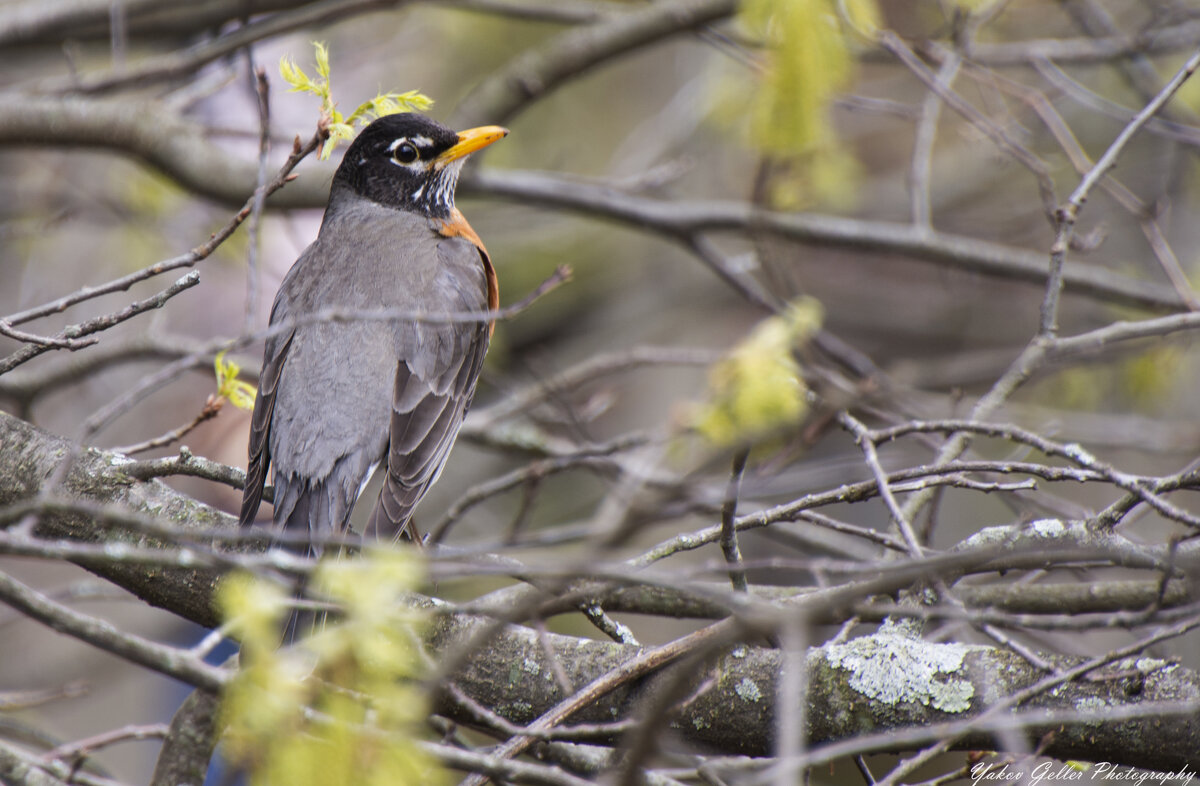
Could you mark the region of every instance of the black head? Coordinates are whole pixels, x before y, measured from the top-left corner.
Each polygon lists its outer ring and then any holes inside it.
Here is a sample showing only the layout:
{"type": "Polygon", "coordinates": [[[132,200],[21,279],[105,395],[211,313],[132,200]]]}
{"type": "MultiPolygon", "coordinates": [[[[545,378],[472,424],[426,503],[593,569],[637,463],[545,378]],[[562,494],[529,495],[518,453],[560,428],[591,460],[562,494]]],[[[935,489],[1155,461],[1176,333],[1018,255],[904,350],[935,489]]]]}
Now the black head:
{"type": "Polygon", "coordinates": [[[430,118],[414,113],[401,113],[382,117],[374,121],[361,132],[348,149],[334,177],[334,186],[345,185],[358,194],[382,205],[421,213],[436,218],[446,218],[454,206],[454,194],[460,170],[468,155],[507,135],[507,130],[497,126],[486,126],[457,133],[430,118]]]}

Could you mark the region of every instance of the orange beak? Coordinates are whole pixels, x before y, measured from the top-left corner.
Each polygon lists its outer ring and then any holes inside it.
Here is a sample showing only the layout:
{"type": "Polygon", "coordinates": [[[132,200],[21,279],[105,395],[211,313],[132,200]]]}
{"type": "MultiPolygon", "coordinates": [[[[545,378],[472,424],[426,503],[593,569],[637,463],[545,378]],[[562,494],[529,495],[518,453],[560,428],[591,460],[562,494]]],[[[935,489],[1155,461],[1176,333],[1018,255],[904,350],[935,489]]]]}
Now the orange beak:
{"type": "Polygon", "coordinates": [[[439,169],[452,162],[479,150],[499,140],[508,135],[508,129],[498,126],[483,126],[459,132],[457,143],[436,157],[432,163],[439,169]]]}

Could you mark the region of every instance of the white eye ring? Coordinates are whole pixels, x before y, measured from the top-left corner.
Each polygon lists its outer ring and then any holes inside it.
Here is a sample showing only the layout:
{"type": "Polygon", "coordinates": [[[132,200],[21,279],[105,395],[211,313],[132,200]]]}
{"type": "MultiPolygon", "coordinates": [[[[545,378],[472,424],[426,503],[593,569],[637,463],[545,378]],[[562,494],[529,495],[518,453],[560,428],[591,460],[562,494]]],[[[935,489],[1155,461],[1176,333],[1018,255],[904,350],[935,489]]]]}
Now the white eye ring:
{"type": "Polygon", "coordinates": [[[393,142],[391,149],[393,159],[399,163],[405,165],[410,164],[417,160],[419,154],[415,146],[406,139],[393,142]]]}

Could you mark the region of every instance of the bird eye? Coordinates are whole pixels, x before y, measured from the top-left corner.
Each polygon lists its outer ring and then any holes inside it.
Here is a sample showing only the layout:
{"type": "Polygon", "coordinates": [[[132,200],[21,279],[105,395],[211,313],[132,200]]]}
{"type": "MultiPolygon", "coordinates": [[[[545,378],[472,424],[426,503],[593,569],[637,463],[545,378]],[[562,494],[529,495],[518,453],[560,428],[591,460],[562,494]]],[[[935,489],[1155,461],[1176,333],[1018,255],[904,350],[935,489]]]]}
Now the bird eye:
{"type": "Polygon", "coordinates": [[[399,164],[409,164],[416,160],[419,155],[417,150],[414,145],[404,140],[393,149],[393,157],[399,164]]]}

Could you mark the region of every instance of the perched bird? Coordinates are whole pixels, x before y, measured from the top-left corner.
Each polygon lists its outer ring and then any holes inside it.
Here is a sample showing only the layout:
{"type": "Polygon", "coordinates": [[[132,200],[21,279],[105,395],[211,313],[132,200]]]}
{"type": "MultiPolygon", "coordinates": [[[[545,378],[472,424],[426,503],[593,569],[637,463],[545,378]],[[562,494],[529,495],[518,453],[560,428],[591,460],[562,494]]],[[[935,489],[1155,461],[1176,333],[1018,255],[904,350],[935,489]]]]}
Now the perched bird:
{"type": "Polygon", "coordinates": [[[366,529],[377,536],[419,538],[411,523],[414,508],[439,475],[473,397],[493,326],[482,321],[437,321],[436,315],[478,313],[498,307],[497,278],[486,249],[454,203],[458,175],[467,156],[507,135],[506,129],[490,125],[457,133],[424,115],[404,113],[381,117],[365,128],[350,146],[335,174],[319,234],[286,274],[274,301],[269,323],[286,327],[268,338],[251,425],[248,468],[240,516],[243,526],[252,522],[260,505],[267,469],[274,462],[274,522],[283,528],[307,528],[310,538],[345,532],[354,503],[377,465],[386,465],[386,477],[366,529]],[[362,318],[362,312],[392,312],[396,319],[362,318]],[[340,312],[360,318],[330,318],[340,312]]]}

